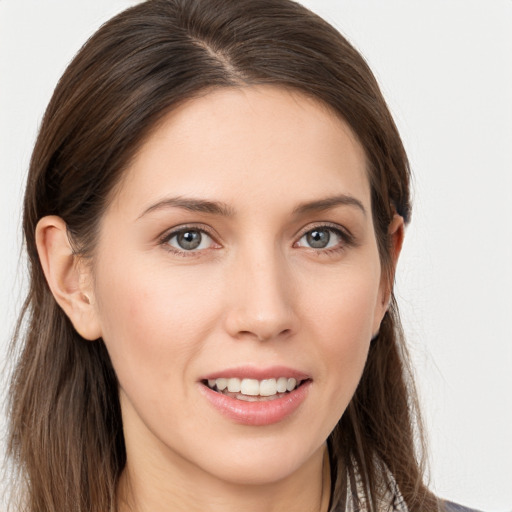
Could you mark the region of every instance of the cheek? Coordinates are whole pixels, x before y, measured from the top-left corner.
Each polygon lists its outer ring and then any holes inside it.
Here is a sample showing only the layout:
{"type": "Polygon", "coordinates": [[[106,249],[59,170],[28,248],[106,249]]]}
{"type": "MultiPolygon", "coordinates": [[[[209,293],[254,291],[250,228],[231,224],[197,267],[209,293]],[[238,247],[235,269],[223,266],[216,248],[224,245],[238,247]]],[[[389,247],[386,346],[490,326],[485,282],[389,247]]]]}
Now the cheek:
{"type": "Polygon", "coordinates": [[[367,357],[375,319],[379,314],[379,273],[374,271],[363,272],[348,268],[346,273],[330,280],[329,291],[322,300],[319,295],[315,301],[311,295],[309,307],[312,333],[316,341],[317,360],[322,361],[322,365],[319,383],[327,399],[319,402],[319,414],[327,418],[331,428],[336,424],[348,405],[356,389],[363,371],[367,357]]]}
{"type": "Polygon", "coordinates": [[[159,388],[165,390],[187,376],[188,363],[201,349],[201,342],[211,329],[217,315],[216,306],[219,302],[211,293],[202,293],[202,278],[185,272],[170,272],[155,265],[144,265],[141,261],[125,259],[121,266],[113,260],[99,268],[96,293],[103,337],[122,387],[138,386],[152,388],[152,395],[159,388]],[[184,371],[175,372],[177,365],[184,371]]]}
{"type": "Polygon", "coordinates": [[[358,345],[359,340],[371,340],[374,324],[380,313],[380,268],[378,264],[357,267],[348,265],[321,280],[315,287],[315,291],[307,295],[308,304],[304,306],[315,325],[325,332],[321,339],[330,340],[325,344],[335,352],[343,352],[344,342],[349,346],[353,344],[358,345]]]}

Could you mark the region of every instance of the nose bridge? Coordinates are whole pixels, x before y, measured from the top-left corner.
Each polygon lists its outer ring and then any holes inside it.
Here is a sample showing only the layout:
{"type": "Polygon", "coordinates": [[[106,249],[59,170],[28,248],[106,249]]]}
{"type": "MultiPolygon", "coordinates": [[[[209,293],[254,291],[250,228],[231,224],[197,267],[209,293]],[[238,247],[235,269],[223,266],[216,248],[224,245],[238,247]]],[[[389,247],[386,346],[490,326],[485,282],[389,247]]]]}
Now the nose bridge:
{"type": "Polygon", "coordinates": [[[278,249],[275,244],[271,243],[264,244],[258,243],[256,249],[252,243],[246,250],[240,250],[236,256],[233,265],[229,288],[230,304],[227,316],[227,329],[234,337],[249,336],[263,340],[292,333],[296,327],[296,318],[293,303],[293,284],[285,256],[278,249]]]}

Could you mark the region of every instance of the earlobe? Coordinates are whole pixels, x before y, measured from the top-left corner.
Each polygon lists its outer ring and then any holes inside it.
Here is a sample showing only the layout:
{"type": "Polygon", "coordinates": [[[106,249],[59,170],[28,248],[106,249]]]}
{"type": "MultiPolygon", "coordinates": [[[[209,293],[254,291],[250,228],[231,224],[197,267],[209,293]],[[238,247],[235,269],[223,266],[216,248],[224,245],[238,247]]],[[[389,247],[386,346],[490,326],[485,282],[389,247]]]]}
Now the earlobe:
{"type": "Polygon", "coordinates": [[[46,216],[39,221],[36,228],[36,242],[39,258],[49,287],[56,301],[66,314],[79,334],[85,339],[94,340],[101,337],[101,330],[94,299],[90,270],[73,251],[68,236],[66,223],[58,216],[46,216]]]}

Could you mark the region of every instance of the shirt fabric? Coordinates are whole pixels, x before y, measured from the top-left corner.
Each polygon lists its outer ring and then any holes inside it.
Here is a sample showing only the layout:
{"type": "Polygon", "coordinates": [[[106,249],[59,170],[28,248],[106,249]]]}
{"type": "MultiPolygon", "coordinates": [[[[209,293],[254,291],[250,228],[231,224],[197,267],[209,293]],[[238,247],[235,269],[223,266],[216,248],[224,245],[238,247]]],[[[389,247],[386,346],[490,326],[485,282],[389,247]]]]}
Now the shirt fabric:
{"type": "MultiPolygon", "coordinates": [[[[384,487],[381,500],[379,504],[378,512],[410,512],[401,494],[395,479],[385,465],[381,465],[381,468],[383,477],[382,482],[384,487]]],[[[347,479],[347,487],[346,506],[344,511],[340,506],[332,509],[332,512],[368,512],[368,507],[365,498],[363,480],[357,472],[354,477],[347,479]]],[[[480,512],[451,502],[442,501],[441,507],[439,511],[424,511],[427,512],[480,512]]]]}

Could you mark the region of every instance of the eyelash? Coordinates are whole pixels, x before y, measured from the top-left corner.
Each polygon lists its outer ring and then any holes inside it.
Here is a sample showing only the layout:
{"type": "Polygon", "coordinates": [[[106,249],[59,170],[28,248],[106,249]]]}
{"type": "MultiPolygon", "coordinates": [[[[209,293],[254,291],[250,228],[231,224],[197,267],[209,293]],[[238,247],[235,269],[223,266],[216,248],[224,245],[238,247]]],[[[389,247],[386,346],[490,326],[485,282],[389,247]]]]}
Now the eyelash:
{"type": "Polygon", "coordinates": [[[294,246],[305,236],[309,233],[316,230],[325,230],[336,234],[341,240],[341,242],[333,247],[322,249],[317,249],[310,247],[306,247],[309,251],[319,255],[317,256],[329,255],[341,252],[350,247],[356,246],[356,242],[354,236],[347,230],[339,226],[324,222],[312,226],[308,226],[299,236],[297,242],[294,243],[294,246]]]}
{"type": "Polygon", "coordinates": [[[203,225],[185,225],[178,228],[179,229],[174,229],[170,232],[165,233],[164,235],[160,237],[159,243],[169,252],[178,256],[187,257],[197,257],[202,250],[196,251],[192,250],[188,251],[184,250],[180,250],[174,247],[169,244],[170,240],[182,233],[189,231],[196,231],[207,235],[215,243],[215,238],[208,227],[203,225]]]}
{"type": "MultiPolygon", "coordinates": [[[[342,242],[333,247],[324,249],[316,249],[312,247],[304,247],[314,253],[320,255],[327,255],[340,252],[349,247],[356,245],[354,237],[351,233],[337,225],[333,225],[326,222],[311,226],[301,232],[293,246],[296,247],[300,240],[309,233],[316,230],[326,230],[336,234],[340,238],[342,242]]],[[[207,249],[186,251],[177,249],[169,244],[170,240],[182,233],[189,231],[196,231],[205,234],[212,239],[213,243],[217,243],[214,236],[209,228],[203,225],[185,225],[166,233],[159,238],[159,243],[169,252],[182,257],[197,257],[200,253],[207,249]]]]}

